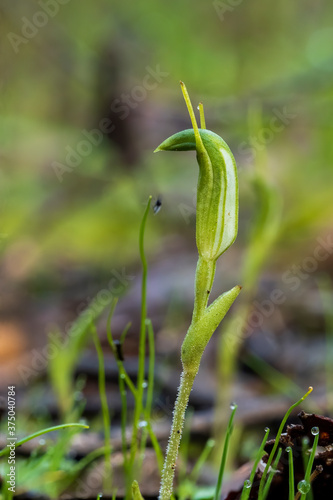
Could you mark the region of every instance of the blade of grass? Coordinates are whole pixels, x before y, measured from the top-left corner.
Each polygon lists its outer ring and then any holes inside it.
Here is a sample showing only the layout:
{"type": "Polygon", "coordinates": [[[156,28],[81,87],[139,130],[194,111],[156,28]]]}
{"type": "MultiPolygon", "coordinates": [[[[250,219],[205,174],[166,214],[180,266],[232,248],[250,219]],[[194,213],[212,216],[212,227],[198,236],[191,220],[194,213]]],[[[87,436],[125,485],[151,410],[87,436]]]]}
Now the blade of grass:
{"type": "Polygon", "coordinates": [[[237,405],[232,405],[232,410],[230,418],[228,424],[224,444],[222,456],[220,466],[218,478],[214,498],[214,500],[218,500],[221,496],[222,483],[226,460],[228,451],[229,441],[232,433],[234,416],[237,409],[237,405]]]}
{"type": "Polygon", "coordinates": [[[190,474],[190,478],[191,482],[196,483],[198,479],[200,473],[203,466],[206,462],[211,452],[215,445],[215,440],[213,439],[208,439],[205,445],[190,474]]]}
{"type": "Polygon", "coordinates": [[[132,324],[131,322],[128,322],[121,334],[120,339],[120,344],[123,345],[127,334],[132,324]]]}
{"type": "MultiPolygon", "coordinates": [[[[262,457],[264,452],[264,448],[267,441],[270,430],[269,428],[266,428],[265,433],[265,435],[263,439],[260,447],[256,455],[256,458],[250,475],[248,486],[250,482],[252,486],[256,471],[259,463],[262,457]]],[[[245,484],[244,485],[242,492],[241,499],[239,500],[247,500],[249,497],[251,489],[251,487],[247,486],[247,488],[245,484]]]]}
{"type": "Polygon", "coordinates": [[[312,391],[313,389],[311,386],[307,392],[307,393],[288,409],[281,423],[277,434],[275,440],[275,442],[270,454],[260,482],[259,490],[258,495],[258,500],[263,500],[263,493],[265,485],[265,480],[271,464],[279,443],[280,437],[282,433],[285,424],[290,414],[293,410],[295,408],[305,400],[312,391]]]}
{"type": "Polygon", "coordinates": [[[263,496],[263,499],[266,500],[267,496],[269,492],[272,480],[277,471],[277,467],[282,453],[282,448],[279,448],[275,459],[273,463],[273,465],[270,469],[268,476],[267,481],[265,485],[263,496]]]}
{"type": "MultiPolygon", "coordinates": [[[[309,450],[309,441],[310,443],[308,436],[306,436],[302,439],[301,443],[302,449],[302,458],[304,470],[305,472],[307,469],[307,468],[309,460],[310,457],[308,452],[309,450]]],[[[308,500],[313,500],[313,497],[311,492],[310,490],[308,500]]],[[[301,495],[301,493],[300,492],[296,493],[299,494],[299,499],[301,495]]]]}
{"type": "Polygon", "coordinates": [[[295,491],[294,482],[294,476],[293,457],[293,453],[292,448],[293,447],[289,446],[285,449],[288,454],[289,472],[289,500],[294,500],[295,491]]]}
{"type": "MultiPolygon", "coordinates": [[[[132,381],[128,375],[126,370],[121,359],[119,358],[114,340],[112,334],[111,325],[111,321],[113,313],[113,308],[111,308],[108,316],[106,329],[107,331],[107,338],[117,363],[119,375],[126,383],[134,397],[136,400],[137,394],[137,390],[132,381]]],[[[130,324],[127,324],[120,338],[124,338],[124,332],[127,333],[130,324]]]]}
{"type": "Polygon", "coordinates": [[[97,331],[95,326],[92,322],[91,329],[94,343],[98,358],[98,381],[102,412],[104,429],[105,455],[104,453],[105,463],[104,465],[105,469],[105,474],[103,478],[103,485],[104,491],[110,491],[112,486],[111,450],[111,422],[107,399],[106,388],[104,359],[102,347],[98,337],[97,331]]]}
{"type": "MultiPolygon", "coordinates": [[[[142,267],[141,301],[141,308],[140,331],[139,343],[138,366],[137,383],[134,413],[133,417],[132,436],[130,450],[129,469],[132,476],[138,445],[139,422],[143,411],[143,401],[144,389],[143,385],[144,381],[146,344],[146,327],[147,305],[147,278],[148,268],[144,248],[144,239],[146,224],[151,203],[152,197],[150,196],[141,222],[139,236],[139,248],[142,267]]],[[[131,490],[131,485],[132,481],[130,481],[128,487],[126,497],[130,498],[131,490]]]]}
{"type": "Polygon", "coordinates": [[[154,333],[151,320],[147,318],[146,323],[148,335],[149,357],[148,371],[147,390],[146,402],[145,411],[145,420],[147,424],[143,429],[142,435],[141,446],[141,456],[142,458],[145,449],[147,436],[149,433],[156,456],[158,464],[160,471],[162,470],[164,460],[162,451],[157,439],[152,428],[151,415],[153,399],[154,385],[155,357],[155,348],[154,333]]]}
{"type": "MultiPolygon", "coordinates": [[[[124,475],[126,479],[126,484],[131,485],[131,476],[127,446],[126,432],[127,418],[127,397],[126,384],[135,398],[135,402],[137,398],[137,390],[132,381],[128,375],[123,363],[123,361],[119,355],[112,333],[111,324],[111,320],[114,309],[112,306],[108,316],[106,329],[107,331],[107,337],[118,367],[118,379],[121,402],[121,444],[123,456],[123,461],[124,475]]],[[[120,344],[122,345],[131,323],[128,323],[122,333],[120,339],[120,344]]]]}
{"type": "Polygon", "coordinates": [[[121,373],[119,373],[118,379],[120,395],[121,399],[121,443],[123,456],[125,477],[127,477],[128,471],[128,465],[127,446],[126,435],[127,413],[127,393],[124,379],[121,373]]]}
{"type": "MultiPolygon", "coordinates": [[[[66,423],[68,424],[63,424],[44,429],[36,432],[16,442],[15,445],[16,448],[35,438],[45,434],[51,432],[72,427],[78,427],[84,429],[89,429],[89,426],[83,424],[77,423],[66,423]]],[[[7,455],[10,451],[8,447],[4,448],[4,449],[0,450],[0,457],[3,456],[7,455]]]]}
{"type": "MultiPolygon", "coordinates": [[[[312,432],[315,437],[314,436],[314,441],[312,447],[311,453],[308,462],[305,474],[305,476],[304,480],[307,484],[311,485],[310,479],[311,473],[312,468],[318,444],[320,433],[319,434],[319,430],[316,426],[316,428],[312,428],[311,432],[312,432]]],[[[302,493],[301,498],[301,500],[305,500],[307,493],[302,493]]]]}

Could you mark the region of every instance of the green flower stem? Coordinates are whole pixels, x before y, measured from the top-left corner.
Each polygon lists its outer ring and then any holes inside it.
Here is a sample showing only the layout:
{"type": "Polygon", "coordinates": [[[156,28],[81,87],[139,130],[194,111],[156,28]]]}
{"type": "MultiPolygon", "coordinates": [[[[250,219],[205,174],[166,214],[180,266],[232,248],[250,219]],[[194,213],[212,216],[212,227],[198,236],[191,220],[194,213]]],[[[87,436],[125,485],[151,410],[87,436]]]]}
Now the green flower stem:
{"type": "Polygon", "coordinates": [[[172,493],[174,475],[186,410],[194,380],[198,370],[203,353],[212,335],[239,294],[241,287],[237,286],[221,295],[208,307],[208,302],[215,274],[217,259],[229,248],[236,238],[238,225],[238,185],[236,164],[230,149],[220,136],[206,129],[203,105],[199,105],[201,129],[198,128],[193,108],[184,82],[180,82],[183,94],[189,113],[193,128],[178,133],[165,140],[155,151],[184,151],[195,150],[199,167],[199,175],[197,191],[196,228],[196,239],[199,256],[196,270],[194,307],[192,321],[182,345],[181,356],[183,370],[174,411],[172,427],[163,468],[159,500],[170,500],[172,493]]]}
{"type": "MultiPolygon", "coordinates": [[[[183,367],[178,394],[175,404],[172,426],[163,469],[162,474],[160,493],[159,500],[169,500],[172,494],[174,477],[177,457],[184,423],[185,414],[195,377],[199,369],[200,362],[205,348],[212,335],[230,307],[240,292],[241,287],[237,286],[223,294],[208,307],[205,307],[202,313],[196,315],[196,320],[193,319],[184,340],[182,347],[182,361],[183,367]]],[[[198,273],[197,271],[195,297],[203,297],[202,291],[210,290],[212,279],[212,274],[208,272],[198,273]]],[[[204,265],[202,269],[207,269],[204,265]]]]}
{"type": "Polygon", "coordinates": [[[159,500],[169,500],[172,494],[173,488],[173,482],[177,457],[183,429],[185,414],[196,373],[197,372],[187,372],[183,371],[181,376],[177,399],[176,399],[172,426],[163,469],[162,474],[160,493],[159,500]]]}
{"type": "Polygon", "coordinates": [[[201,317],[203,313],[206,308],[211,290],[212,287],[216,269],[216,261],[206,261],[203,257],[199,256],[197,265],[195,283],[195,297],[193,315],[193,321],[197,320],[201,317]]]}

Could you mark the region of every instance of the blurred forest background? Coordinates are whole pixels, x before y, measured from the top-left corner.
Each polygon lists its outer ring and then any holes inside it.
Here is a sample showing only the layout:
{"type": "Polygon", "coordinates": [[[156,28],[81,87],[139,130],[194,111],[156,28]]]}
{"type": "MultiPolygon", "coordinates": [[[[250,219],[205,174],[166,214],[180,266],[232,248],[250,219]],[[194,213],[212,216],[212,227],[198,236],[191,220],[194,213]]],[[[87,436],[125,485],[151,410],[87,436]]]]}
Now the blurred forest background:
{"type": "MultiPolygon", "coordinates": [[[[333,4],[322,0],[265,2],[254,0],[135,2],[56,0],[27,1],[21,2],[1,2],[1,99],[0,242],[0,377],[3,387],[9,383],[25,386],[18,366],[34,367],[25,380],[30,386],[48,367],[31,364],[32,357],[46,345],[48,332],[57,324],[62,332],[98,292],[106,289],[123,296],[114,319],[115,336],[130,319],[134,322],[125,347],[126,356],[135,356],[136,328],[140,303],[139,225],[148,195],[162,199],[161,211],[148,220],[146,247],[150,270],[148,285],[148,312],[155,325],[159,363],[179,366],[177,353],[191,314],[196,257],[195,234],[195,189],[198,172],[194,153],[152,153],[167,136],[191,125],[178,83],[182,79],[187,85],[193,104],[204,102],[207,127],[222,136],[233,150],[239,170],[240,194],[240,230],[235,244],[218,263],[217,293],[236,283],[250,282],[251,297],[245,315],[255,310],[261,314],[244,340],[257,364],[243,368],[248,377],[253,370],[261,372],[260,392],[271,393],[270,379],[281,389],[281,379],[267,376],[269,366],[300,385],[300,396],[309,384],[324,388],[318,394],[326,395],[327,373],[324,369],[327,351],[327,326],[332,295],[330,281],[333,274],[332,216],[333,146],[333,4]],[[280,290],[280,299],[271,310],[267,302],[274,290],[280,290]],[[262,195],[259,183],[269,186],[275,201],[262,195]]],[[[214,350],[218,336],[208,351],[203,364],[218,363],[214,350]]]]}

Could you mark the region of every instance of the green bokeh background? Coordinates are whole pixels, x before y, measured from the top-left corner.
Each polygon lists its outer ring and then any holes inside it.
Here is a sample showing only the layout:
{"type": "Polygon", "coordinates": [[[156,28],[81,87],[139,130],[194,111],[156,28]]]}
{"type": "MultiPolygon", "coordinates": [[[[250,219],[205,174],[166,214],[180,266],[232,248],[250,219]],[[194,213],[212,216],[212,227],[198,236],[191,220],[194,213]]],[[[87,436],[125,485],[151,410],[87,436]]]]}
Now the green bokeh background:
{"type": "Polygon", "coordinates": [[[144,203],[149,194],[163,196],[163,212],[152,220],[148,233],[149,253],[161,250],[169,237],[187,240],[194,250],[193,223],[187,225],[179,209],[180,202],[192,206],[197,173],[193,154],[173,155],[153,155],[152,150],[168,135],[190,124],[179,87],[180,78],[187,84],[193,103],[204,101],[208,127],[223,136],[233,150],[240,170],[241,210],[245,230],[237,245],[246,244],[247,214],[253,210],[255,201],[247,185],[247,176],[263,146],[267,147],[267,167],[271,181],[279,186],[284,202],[283,226],[275,258],[281,263],[301,251],[331,225],[332,159],[333,7],[330,2],[308,0],[302,3],[228,0],[216,2],[184,1],[152,2],[105,1],[86,2],[71,0],[63,3],[23,1],[1,5],[2,31],[1,68],[2,97],[1,118],[1,163],[0,204],[3,265],[12,265],[23,278],[65,265],[103,268],[137,262],[137,234],[144,203]],[[102,116],[98,110],[104,96],[113,92],[111,102],[143,82],[148,66],[169,73],[128,115],[133,141],[139,143],[139,157],[131,167],[124,163],[117,147],[106,139],[59,181],[52,166],[55,161],[64,163],[67,147],[77,148],[83,129],[92,130],[102,116]],[[263,127],[267,129],[277,110],[285,110],[294,117],[277,132],[259,139],[260,149],[252,156],[244,152],[249,142],[249,110],[254,104],[263,108],[263,127]],[[42,25],[30,39],[21,34],[28,21],[42,25]],[[58,12],[44,21],[42,4],[58,12]],[[117,56],[114,64],[107,59],[110,51],[117,56]],[[12,34],[23,36],[19,41],[12,34]]]}

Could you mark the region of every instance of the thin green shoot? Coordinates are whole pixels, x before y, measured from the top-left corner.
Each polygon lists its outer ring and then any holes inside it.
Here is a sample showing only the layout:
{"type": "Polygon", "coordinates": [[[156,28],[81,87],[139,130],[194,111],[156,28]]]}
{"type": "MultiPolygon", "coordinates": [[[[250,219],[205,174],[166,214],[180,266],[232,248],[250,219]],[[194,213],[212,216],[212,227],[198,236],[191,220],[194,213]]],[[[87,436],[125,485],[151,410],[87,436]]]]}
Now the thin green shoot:
{"type": "Polygon", "coordinates": [[[157,458],[157,462],[159,469],[160,473],[162,471],[164,458],[163,455],[161,448],[155,433],[152,427],[151,422],[148,422],[147,425],[149,436],[153,447],[157,458]]]}
{"type": "Polygon", "coordinates": [[[126,436],[127,414],[127,395],[125,383],[124,379],[119,370],[118,379],[119,387],[121,402],[121,441],[123,457],[125,477],[127,477],[128,471],[128,466],[127,445],[126,436]]]}
{"type": "Polygon", "coordinates": [[[277,471],[277,467],[282,453],[282,448],[279,448],[277,452],[276,457],[273,463],[273,466],[270,468],[266,484],[264,489],[263,496],[263,500],[267,500],[266,499],[269,492],[272,480],[277,471]]]}
{"type": "Polygon", "coordinates": [[[214,500],[219,500],[221,496],[222,484],[225,466],[227,457],[229,442],[232,433],[233,427],[233,422],[236,410],[238,405],[234,404],[231,406],[232,410],[231,415],[228,424],[224,443],[221,461],[219,470],[218,479],[214,496],[214,500]]]}
{"type": "Polygon", "coordinates": [[[265,434],[260,447],[256,455],[255,461],[251,472],[249,480],[246,481],[243,488],[240,500],[247,500],[249,497],[251,489],[257,469],[259,463],[262,457],[264,452],[264,448],[268,438],[270,430],[271,429],[267,428],[265,430],[265,434]]]}
{"type": "Polygon", "coordinates": [[[304,470],[306,470],[309,458],[308,452],[309,438],[306,436],[304,436],[301,441],[302,453],[302,458],[303,462],[304,470]]]}
{"type": "MultiPolygon", "coordinates": [[[[126,433],[127,417],[127,403],[126,384],[129,388],[136,400],[137,395],[137,391],[132,381],[125,370],[122,359],[119,357],[112,333],[111,326],[111,321],[115,304],[112,304],[108,317],[106,329],[107,331],[107,337],[117,364],[118,370],[118,379],[121,402],[121,443],[123,458],[124,475],[128,484],[130,484],[130,473],[128,459],[126,433]]],[[[121,334],[121,346],[130,326],[129,322],[121,334]]]]}
{"type": "Polygon", "coordinates": [[[211,452],[215,445],[215,440],[211,438],[212,439],[208,439],[205,445],[194,466],[190,474],[190,481],[195,484],[197,484],[196,483],[198,479],[202,468],[207,461],[208,458],[211,452]]]}
{"type": "Polygon", "coordinates": [[[121,334],[120,339],[120,344],[123,345],[127,334],[132,324],[131,322],[128,322],[123,331],[121,334]]]}
{"type": "MultiPolygon", "coordinates": [[[[16,448],[35,438],[45,434],[51,432],[68,428],[75,427],[81,428],[84,429],[89,429],[89,426],[85,425],[86,424],[74,423],[66,423],[68,424],[63,424],[44,429],[36,432],[16,442],[15,445],[16,448]]],[[[4,448],[5,449],[0,450],[0,458],[1,456],[5,456],[10,453],[8,452],[10,451],[8,447],[4,448]]]]}
{"type": "Polygon", "coordinates": [[[137,380],[137,396],[135,399],[135,405],[133,418],[132,435],[130,450],[129,468],[132,474],[138,446],[138,436],[140,419],[143,412],[144,382],[146,345],[146,328],[147,306],[147,278],[148,268],[144,250],[144,239],[147,219],[150,208],[152,197],[150,196],[141,222],[139,236],[139,248],[142,267],[141,301],[140,335],[139,340],[138,367],[137,380]]]}
{"type": "MultiPolygon", "coordinates": [[[[125,380],[127,374],[124,368],[122,359],[120,359],[119,355],[116,355],[116,359],[118,367],[118,379],[121,402],[121,442],[123,457],[123,464],[125,476],[127,479],[128,475],[128,464],[127,443],[126,436],[127,414],[127,397],[126,384],[125,380]]],[[[130,321],[124,329],[122,333],[120,339],[120,343],[122,347],[125,338],[127,333],[131,325],[130,321]]],[[[108,329],[110,333],[110,337],[112,338],[111,329],[109,323],[108,329]]]]}
{"type": "Polygon", "coordinates": [[[198,106],[199,111],[200,115],[200,128],[202,129],[206,129],[206,125],[204,113],[203,103],[201,101],[198,106]]]}
{"type": "Polygon", "coordinates": [[[104,466],[105,468],[105,474],[103,480],[103,486],[105,491],[111,490],[112,482],[111,474],[112,476],[111,459],[111,422],[106,392],[105,371],[103,350],[99,339],[95,325],[92,322],[91,329],[94,343],[98,358],[98,381],[102,412],[103,420],[104,432],[105,452],[104,456],[105,462],[104,466]]]}
{"type": "MultiPolygon", "coordinates": [[[[106,329],[107,331],[107,337],[118,366],[119,375],[126,383],[131,392],[136,399],[137,395],[137,390],[132,381],[128,375],[124,367],[123,362],[119,358],[115,344],[112,334],[111,325],[111,321],[114,309],[112,306],[108,316],[106,329]]],[[[125,336],[128,330],[129,326],[130,325],[126,325],[125,329],[122,333],[121,338],[122,338],[125,330],[125,336]]],[[[122,345],[122,340],[121,343],[122,345]]]]}
{"type": "MultiPolygon", "coordinates": [[[[136,400],[137,395],[137,391],[132,381],[128,375],[124,367],[123,362],[120,358],[117,351],[116,345],[113,338],[111,327],[111,321],[116,303],[115,301],[111,306],[107,320],[107,324],[106,328],[107,332],[107,337],[118,367],[118,379],[121,402],[121,445],[123,457],[123,461],[124,475],[128,484],[130,484],[130,471],[128,461],[126,433],[127,417],[127,406],[126,383],[136,400]]],[[[124,339],[130,326],[128,322],[120,337],[124,339]]]]}
{"type": "Polygon", "coordinates": [[[153,398],[154,382],[155,356],[155,351],[154,334],[152,326],[152,323],[146,320],[145,323],[147,329],[148,335],[149,360],[148,369],[148,378],[147,382],[143,382],[144,388],[147,388],[146,400],[145,404],[144,413],[144,419],[145,425],[142,429],[142,434],[140,446],[140,466],[141,466],[146,446],[148,431],[148,423],[151,419],[151,414],[153,398]]]}
{"type": "Polygon", "coordinates": [[[284,428],[286,422],[289,416],[293,410],[295,408],[305,400],[312,391],[314,389],[310,386],[307,393],[288,409],[281,423],[277,434],[275,440],[275,442],[270,454],[265,468],[260,482],[258,498],[260,499],[263,498],[263,492],[264,490],[266,477],[277,449],[282,432],[284,428]]]}
{"type": "Polygon", "coordinates": [[[146,319],[146,323],[148,334],[149,356],[147,394],[145,412],[145,417],[147,421],[151,421],[151,415],[153,399],[154,385],[155,358],[155,344],[154,333],[151,321],[146,319]]]}
{"type": "Polygon", "coordinates": [[[286,450],[288,454],[289,472],[289,500],[294,500],[295,491],[294,480],[294,474],[293,459],[293,455],[292,446],[287,446],[286,450]]]}
{"type": "Polygon", "coordinates": [[[154,333],[151,320],[147,318],[146,324],[148,335],[149,357],[147,389],[146,403],[144,411],[146,425],[143,429],[142,434],[141,447],[142,457],[144,452],[146,444],[147,434],[149,434],[156,455],[158,466],[161,473],[162,470],[164,457],[160,445],[152,427],[152,418],[151,414],[152,410],[154,387],[155,356],[155,346],[154,333]]]}
{"type": "Polygon", "coordinates": [[[102,493],[100,493],[97,495],[97,499],[95,500],[100,500],[102,497],[103,496],[102,493]]]}
{"type": "MultiPolygon", "coordinates": [[[[301,441],[302,452],[302,456],[304,471],[308,470],[307,469],[308,464],[310,456],[309,453],[309,439],[306,435],[301,441]]],[[[309,500],[313,500],[312,492],[310,491],[309,490],[308,499],[309,500]]],[[[299,497],[300,499],[301,494],[302,493],[298,492],[299,497]]]]}
{"type": "Polygon", "coordinates": [[[105,446],[104,446],[94,450],[81,459],[80,461],[73,465],[71,472],[71,474],[76,475],[83,470],[92,462],[97,458],[105,454],[105,446]]]}
{"type": "MultiPolygon", "coordinates": [[[[312,427],[311,431],[314,436],[314,441],[312,447],[311,453],[308,461],[304,480],[305,484],[310,486],[310,478],[313,464],[319,439],[320,434],[319,429],[318,427],[312,427]]],[[[302,493],[301,498],[301,500],[305,500],[306,497],[308,492],[306,493],[302,493]]],[[[299,483],[298,488],[300,484],[301,483],[299,483]]]]}

